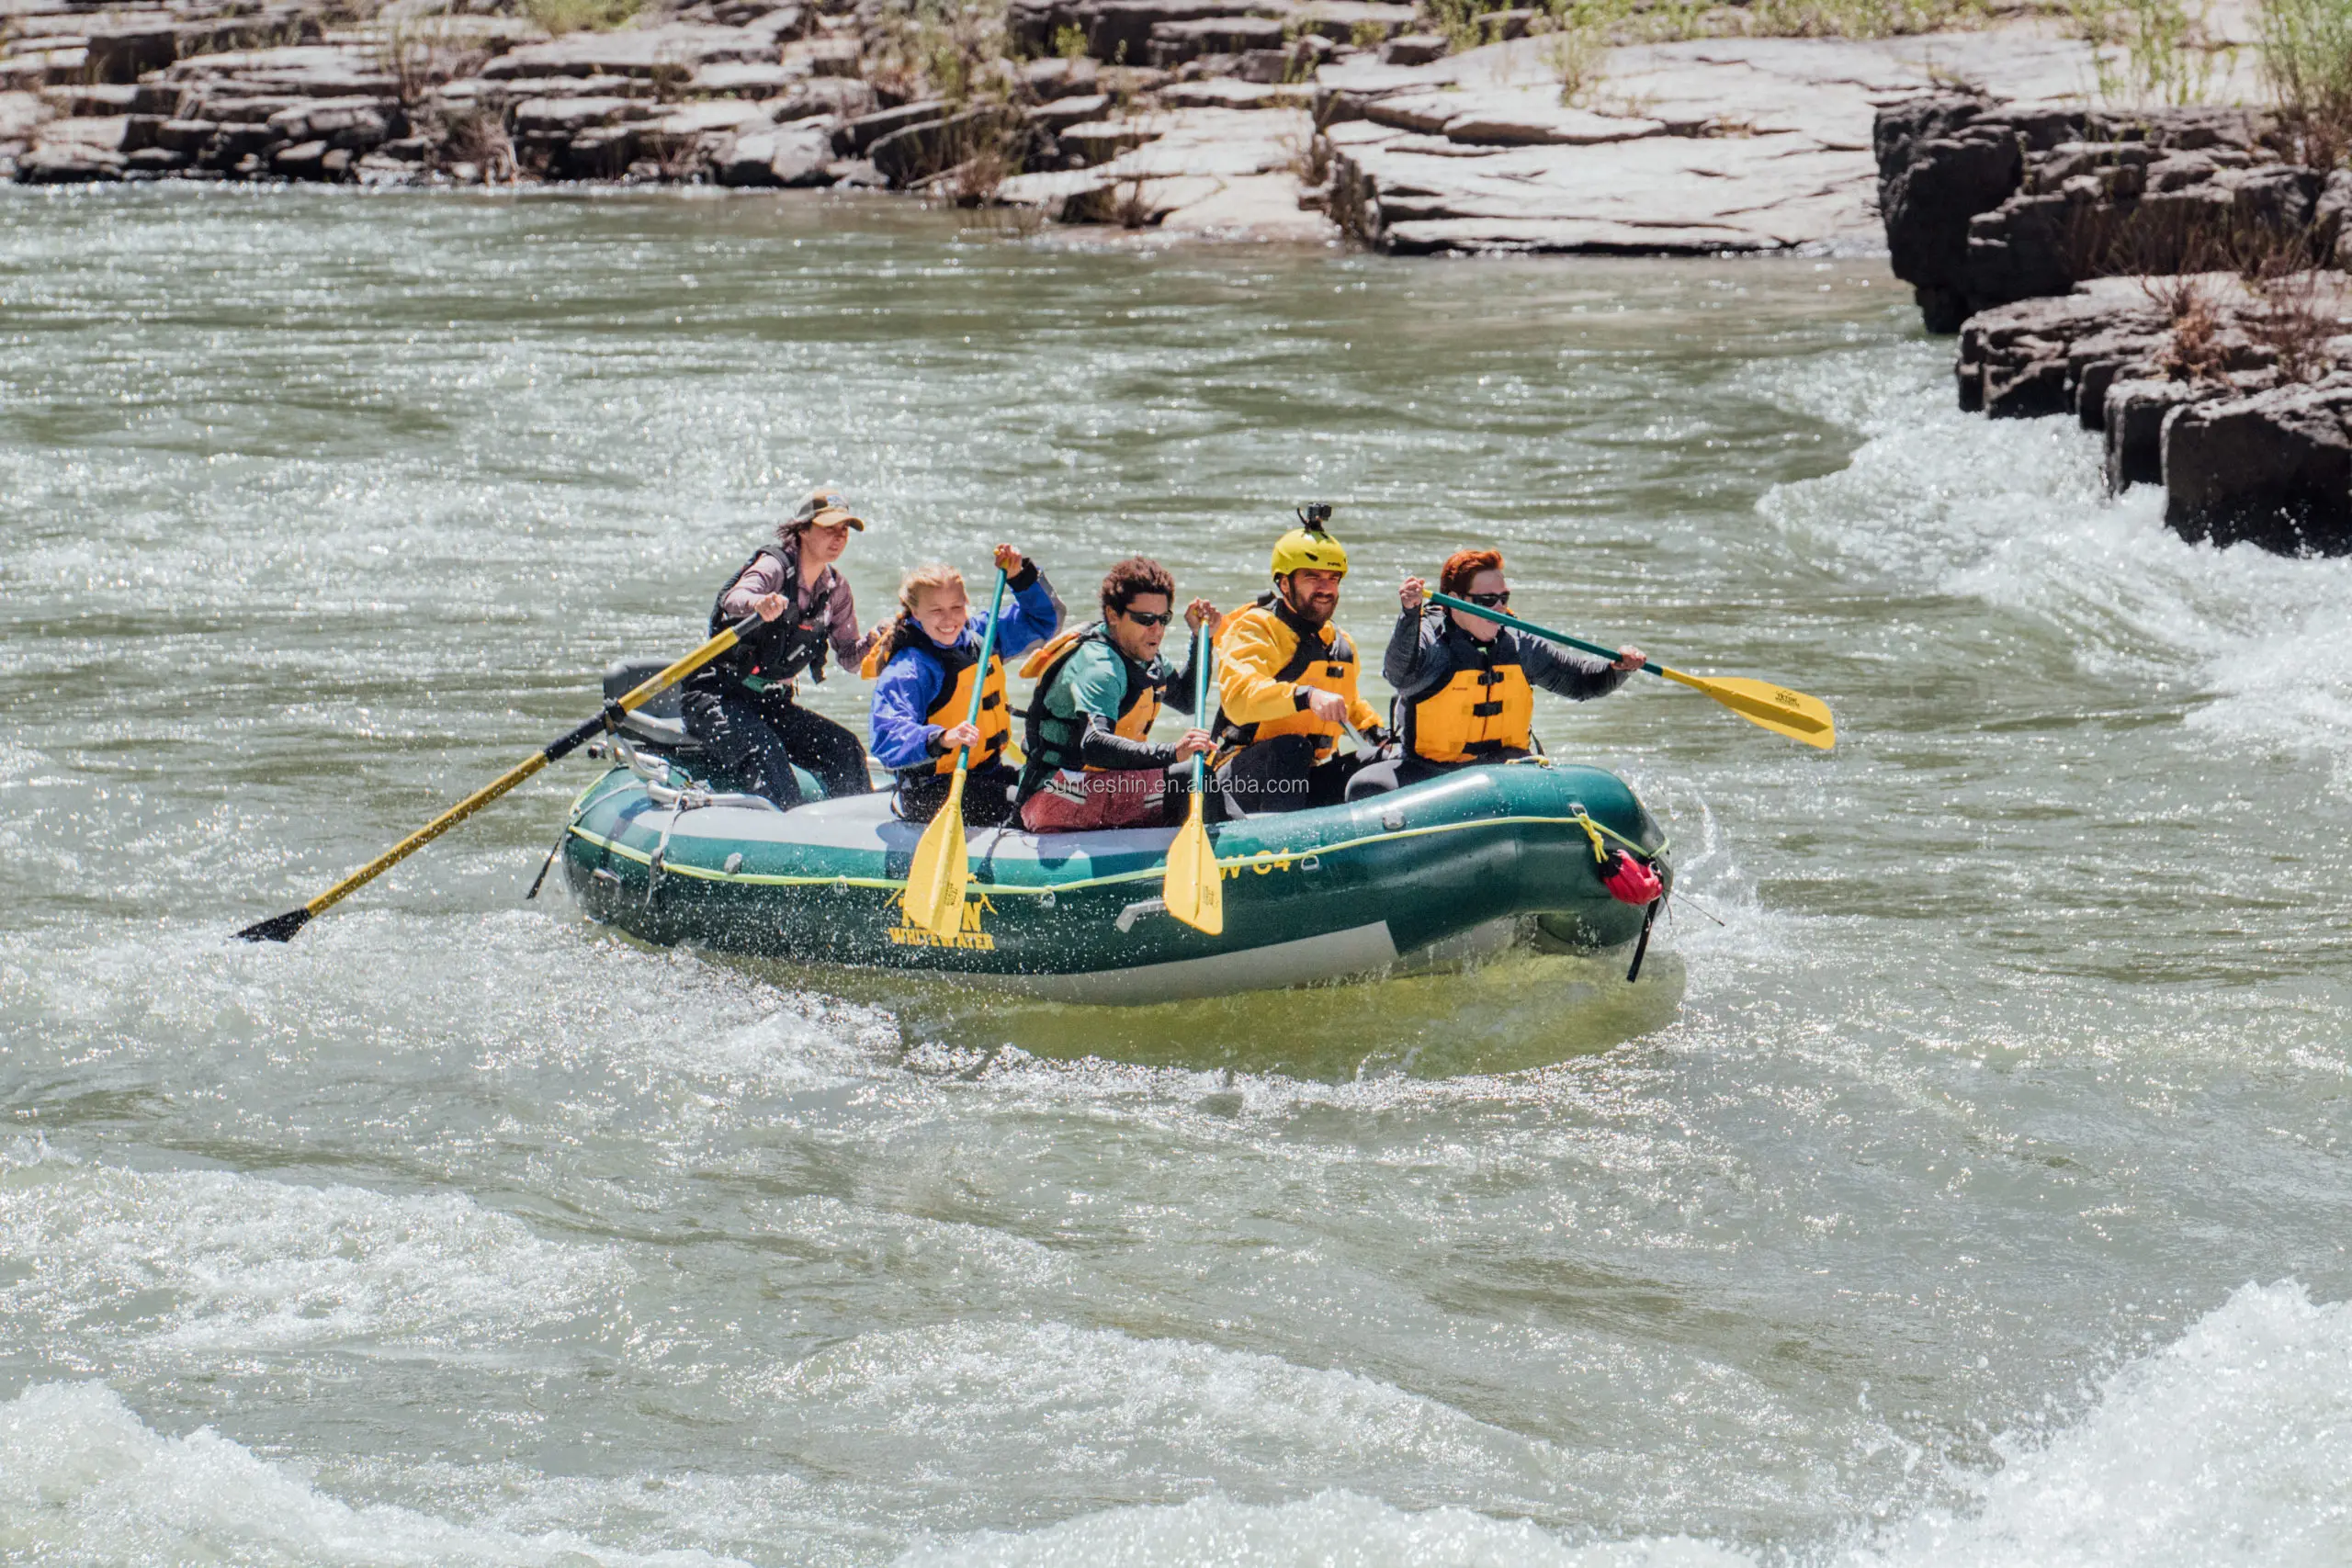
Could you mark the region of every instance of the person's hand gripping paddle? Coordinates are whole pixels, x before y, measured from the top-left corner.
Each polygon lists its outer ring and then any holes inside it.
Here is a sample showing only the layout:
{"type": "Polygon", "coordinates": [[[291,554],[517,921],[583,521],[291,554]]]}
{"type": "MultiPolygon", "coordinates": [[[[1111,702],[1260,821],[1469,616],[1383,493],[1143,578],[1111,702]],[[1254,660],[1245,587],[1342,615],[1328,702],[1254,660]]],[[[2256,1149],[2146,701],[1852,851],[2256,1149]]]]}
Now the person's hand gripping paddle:
{"type": "MultiPolygon", "coordinates": [[[[1835,743],[1834,718],[1828,707],[1817,698],[1760,680],[1732,677],[1701,678],[1652,662],[1643,666],[1655,675],[1701,692],[1748,721],[1817,749],[1831,750],[1835,743]]],[[[1587,651],[1613,662],[1619,656],[1618,650],[1534,625],[1491,607],[1485,607],[1442,592],[1430,592],[1428,601],[1449,609],[1587,651]]]]}
{"type": "Polygon", "coordinates": [[[288,942],[313,918],[542,770],[599,735],[617,728],[621,717],[731,649],[762,623],[756,613],[720,631],[698,649],[652,676],[618,699],[607,703],[603,713],[565,734],[303,906],[234,932],[237,938],[251,942],[288,942]]]}
{"type": "MultiPolygon", "coordinates": [[[[1204,821],[1204,759],[1196,753],[1192,759],[1191,799],[1186,821],[1169,850],[1163,883],[1163,898],[1169,914],[1209,935],[1223,932],[1222,874],[1204,821]]],[[[1194,722],[1205,719],[1210,667],[1213,654],[1209,626],[1205,620],[1196,631],[1194,663],[1195,686],[1194,722]]]]}
{"type": "MultiPolygon", "coordinates": [[[[959,931],[969,874],[962,803],[969,761],[969,746],[959,747],[947,798],[921,838],[909,869],[902,907],[908,922],[945,939],[959,931]]],[[[988,626],[982,641],[967,725],[977,725],[980,716],[1008,580],[1008,572],[1000,566],[988,626]]]]}

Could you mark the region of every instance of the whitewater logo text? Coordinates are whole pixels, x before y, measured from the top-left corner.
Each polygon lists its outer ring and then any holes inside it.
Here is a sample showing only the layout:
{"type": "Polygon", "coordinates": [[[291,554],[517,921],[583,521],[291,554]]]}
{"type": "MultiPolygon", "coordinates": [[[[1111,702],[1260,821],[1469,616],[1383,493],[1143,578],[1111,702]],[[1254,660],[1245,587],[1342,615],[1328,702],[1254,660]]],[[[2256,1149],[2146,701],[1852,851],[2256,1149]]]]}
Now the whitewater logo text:
{"type": "Polygon", "coordinates": [[[982,929],[982,915],[995,913],[992,904],[984,895],[966,899],[957,932],[944,937],[911,923],[906,915],[903,892],[892,896],[891,903],[900,909],[900,923],[888,932],[893,945],[969,949],[982,951],[994,951],[994,938],[982,929]]]}

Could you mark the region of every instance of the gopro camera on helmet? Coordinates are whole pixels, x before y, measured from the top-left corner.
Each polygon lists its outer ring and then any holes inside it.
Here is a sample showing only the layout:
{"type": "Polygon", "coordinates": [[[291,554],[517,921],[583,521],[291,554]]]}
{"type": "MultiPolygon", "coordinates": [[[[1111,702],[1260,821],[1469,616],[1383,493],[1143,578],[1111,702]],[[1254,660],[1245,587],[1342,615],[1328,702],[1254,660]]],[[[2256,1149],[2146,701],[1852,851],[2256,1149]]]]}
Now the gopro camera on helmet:
{"type": "Polygon", "coordinates": [[[1321,502],[1308,502],[1295,510],[1302,526],[1311,531],[1321,531],[1330,519],[1334,509],[1332,503],[1321,502]]]}

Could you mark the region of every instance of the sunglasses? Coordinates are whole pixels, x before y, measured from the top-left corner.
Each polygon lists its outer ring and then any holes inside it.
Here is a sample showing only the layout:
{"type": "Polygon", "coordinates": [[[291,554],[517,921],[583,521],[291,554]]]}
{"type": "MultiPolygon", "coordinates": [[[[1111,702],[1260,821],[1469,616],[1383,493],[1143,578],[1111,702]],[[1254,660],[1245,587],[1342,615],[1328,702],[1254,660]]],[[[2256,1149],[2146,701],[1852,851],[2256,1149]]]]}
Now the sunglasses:
{"type": "Polygon", "coordinates": [[[1507,606],[1510,600],[1510,591],[1490,593],[1465,592],[1458,596],[1479,606],[1492,608],[1507,606]]]}
{"type": "Polygon", "coordinates": [[[1174,617],[1174,612],[1152,613],[1131,610],[1122,610],[1118,614],[1145,627],[1164,626],[1170,624],[1174,617]]]}

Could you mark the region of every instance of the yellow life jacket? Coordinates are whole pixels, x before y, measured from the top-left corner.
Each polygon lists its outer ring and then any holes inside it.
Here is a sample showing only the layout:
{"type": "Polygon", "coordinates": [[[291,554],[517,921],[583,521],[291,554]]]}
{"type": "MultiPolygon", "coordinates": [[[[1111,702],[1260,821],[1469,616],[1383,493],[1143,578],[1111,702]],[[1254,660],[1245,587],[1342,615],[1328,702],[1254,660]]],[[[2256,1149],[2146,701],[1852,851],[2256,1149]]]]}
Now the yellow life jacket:
{"type": "MultiPolygon", "coordinates": [[[[1519,661],[1499,643],[1487,645],[1477,666],[1456,668],[1448,681],[1403,705],[1402,734],[1408,753],[1437,763],[1464,763],[1502,752],[1526,752],[1532,749],[1532,689],[1519,661]]],[[[1458,656],[1464,639],[1448,639],[1458,656]]]]}
{"type": "MultiPolygon", "coordinates": [[[[1261,594],[1252,604],[1227,617],[1216,639],[1221,655],[1238,626],[1261,628],[1282,662],[1266,673],[1275,682],[1334,692],[1354,707],[1359,702],[1357,652],[1347,634],[1329,623],[1308,632],[1298,624],[1276,593],[1261,594]]],[[[1223,753],[1256,741],[1291,734],[1313,735],[1318,761],[1334,750],[1343,728],[1304,708],[1269,719],[1242,725],[1230,719],[1220,702],[1212,732],[1223,753]]],[[[1238,668],[1227,655],[1226,669],[1238,668]]]]}
{"type": "MultiPolygon", "coordinates": [[[[878,637],[862,662],[861,672],[869,680],[876,678],[897,652],[910,649],[937,665],[944,677],[941,695],[925,717],[925,723],[951,729],[967,719],[978,662],[977,647],[941,649],[921,628],[910,626],[899,637],[878,637]]],[[[977,724],[981,739],[971,748],[968,766],[978,767],[997,759],[1006,750],[1012,729],[1003,657],[991,651],[977,724]]],[[[953,773],[957,754],[952,750],[932,762],[899,771],[903,773],[953,773]]]]}

